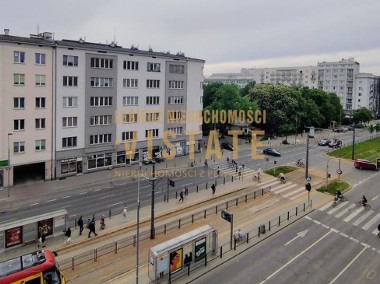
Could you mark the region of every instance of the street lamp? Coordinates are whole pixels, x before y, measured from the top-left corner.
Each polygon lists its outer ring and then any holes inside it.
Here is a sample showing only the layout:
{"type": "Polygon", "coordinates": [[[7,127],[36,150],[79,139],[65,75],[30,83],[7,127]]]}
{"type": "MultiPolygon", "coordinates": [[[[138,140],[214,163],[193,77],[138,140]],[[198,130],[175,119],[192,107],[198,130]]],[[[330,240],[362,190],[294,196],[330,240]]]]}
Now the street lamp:
{"type": "Polygon", "coordinates": [[[151,205],[151,226],[150,235],[150,239],[154,239],[155,237],[154,219],[154,215],[155,195],[155,179],[156,181],[155,172],[155,161],[153,160],[152,162],[153,166],[151,182],[152,182],[152,188],[151,205]]]}
{"type": "Polygon", "coordinates": [[[10,173],[11,169],[10,154],[10,136],[14,134],[10,133],[8,133],[8,168],[7,166],[8,174],[8,185],[7,183],[8,187],[7,193],[8,199],[10,196],[10,173]]]}
{"type": "Polygon", "coordinates": [[[305,127],[309,129],[309,133],[307,135],[307,142],[306,155],[305,172],[305,178],[306,178],[310,175],[308,174],[309,162],[309,138],[314,138],[314,130],[315,130],[313,126],[309,127],[305,127]]]}
{"type": "Polygon", "coordinates": [[[140,187],[140,172],[138,172],[138,182],[137,201],[137,229],[136,236],[137,240],[136,247],[136,284],[138,284],[139,272],[139,234],[140,216],[140,199],[139,195],[140,187]]]}
{"type": "Polygon", "coordinates": [[[355,156],[355,125],[352,125],[353,129],[353,135],[352,150],[352,160],[356,159],[354,158],[355,156]]]}

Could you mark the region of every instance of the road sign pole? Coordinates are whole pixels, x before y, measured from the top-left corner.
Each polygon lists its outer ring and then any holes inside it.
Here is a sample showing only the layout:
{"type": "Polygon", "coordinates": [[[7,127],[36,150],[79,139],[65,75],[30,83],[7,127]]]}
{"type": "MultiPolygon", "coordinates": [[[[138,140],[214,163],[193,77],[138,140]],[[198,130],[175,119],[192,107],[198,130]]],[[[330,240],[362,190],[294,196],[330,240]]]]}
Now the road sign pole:
{"type": "Polygon", "coordinates": [[[233,214],[231,214],[231,218],[230,229],[230,250],[232,250],[233,238],[233,214]]]}

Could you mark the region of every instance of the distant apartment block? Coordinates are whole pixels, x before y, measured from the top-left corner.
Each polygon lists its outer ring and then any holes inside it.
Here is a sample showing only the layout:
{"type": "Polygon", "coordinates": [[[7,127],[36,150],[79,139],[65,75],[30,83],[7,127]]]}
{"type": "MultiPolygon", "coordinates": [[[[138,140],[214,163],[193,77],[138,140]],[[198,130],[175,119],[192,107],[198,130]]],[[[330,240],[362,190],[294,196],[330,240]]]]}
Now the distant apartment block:
{"type": "Polygon", "coordinates": [[[156,153],[169,152],[163,140],[164,131],[172,131],[177,137],[168,137],[176,155],[188,155],[192,143],[196,151],[200,150],[202,120],[187,119],[187,115],[201,112],[202,108],[204,60],[186,57],[183,53],[174,54],[140,50],[134,47],[124,48],[113,42],[106,44],[89,43],[84,40],[54,40],[51,33],[33,34],[30,38],[11,36],[7,30],[4,35],[0,35],[0,59],[3,64],[0,70],[0,129],[4,134],[0,140],[0,187],[11,185],[21,179],[18,175],[33,170],[40,179],[53,179],[131,164],[148,157],[155,157],[156,153]],[[136,149],[132,151],[125,144],[131,145],[136,139],[136,149]],[[192,131],[195,141],[190,141],[186,131],[192,131]],[[149,149],[148,141],[152,141],[152,151],[148,153],[149,149]]]}

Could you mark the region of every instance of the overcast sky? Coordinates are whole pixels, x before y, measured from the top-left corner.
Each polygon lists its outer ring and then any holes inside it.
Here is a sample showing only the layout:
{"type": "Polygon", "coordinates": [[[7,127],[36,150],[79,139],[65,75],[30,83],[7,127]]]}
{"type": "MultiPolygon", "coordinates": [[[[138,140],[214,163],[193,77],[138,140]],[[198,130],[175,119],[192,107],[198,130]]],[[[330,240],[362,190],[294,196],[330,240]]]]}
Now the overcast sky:
{"type": "Polygon", "coordinates": [[[283,67],[316,65],[319,61],[338,61],[343,58],[354,57],[360,64],[360,71],[380,75],[380,0],[374,0],[243,0],[74,0],[0,0],[0,34],[4,28],[10,28],[10,35],[25,36],[39,32],[48,31],[54,33],[55,39],[69,39],[78,40],[83,36],[90,42],[110,43],[115,37],[118,44],[127,47],[134,45],[144,50],[151,48],[156,51],[184,52],[186,56],[206,60],[204,75],[227,72],[240,72],[241,68],[283,67]]]}

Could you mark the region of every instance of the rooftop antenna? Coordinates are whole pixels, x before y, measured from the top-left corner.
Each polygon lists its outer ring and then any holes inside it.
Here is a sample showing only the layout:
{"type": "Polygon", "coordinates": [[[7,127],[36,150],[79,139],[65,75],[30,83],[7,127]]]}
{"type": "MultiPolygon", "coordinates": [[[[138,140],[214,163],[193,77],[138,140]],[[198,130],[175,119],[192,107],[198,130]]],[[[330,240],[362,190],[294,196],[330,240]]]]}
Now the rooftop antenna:
{"type": "Polygon", "coordinates": [[[114,35],[113,42],[116,43],[116,27],[114,27],[114,35]]]}
{"type": "Polygon", "coordinates": [[[39,24],[37,24],[37,36],[39,33],[39,24]]]}

